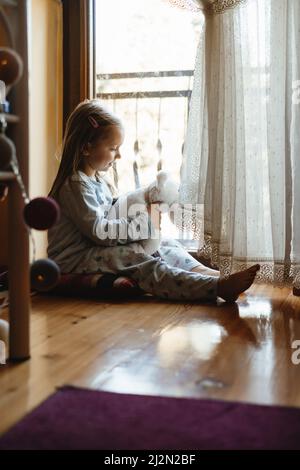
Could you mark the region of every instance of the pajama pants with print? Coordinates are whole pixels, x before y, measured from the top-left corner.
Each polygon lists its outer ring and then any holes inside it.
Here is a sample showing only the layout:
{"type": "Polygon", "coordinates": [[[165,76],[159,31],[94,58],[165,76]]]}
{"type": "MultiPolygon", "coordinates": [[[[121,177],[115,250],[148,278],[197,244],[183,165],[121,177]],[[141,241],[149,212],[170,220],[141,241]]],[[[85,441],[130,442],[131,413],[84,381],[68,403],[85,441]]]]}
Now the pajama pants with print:
{"type": "MultiPolygon", "coordinates": [[[[108,272],[130,277],[136,281],[141,289],[149,293],[164,299],[183,300],[216,301],[217,297],[217,288],[218,278],[210,276],[197,272],[190,272],[191,269],[201,264],[190,255],[185,249],[181,243],[175,240],[162,239],[158,250],[152,255],[145,254],[145,252],[134,252],[132,244],[114,247],[101,248],[99,255],[94,251],[89,260],[94,259],[98,264],[98,270],[104,272],[108,272]]],[[[136,249],[138,245],[134,242],[136,249]]]]}

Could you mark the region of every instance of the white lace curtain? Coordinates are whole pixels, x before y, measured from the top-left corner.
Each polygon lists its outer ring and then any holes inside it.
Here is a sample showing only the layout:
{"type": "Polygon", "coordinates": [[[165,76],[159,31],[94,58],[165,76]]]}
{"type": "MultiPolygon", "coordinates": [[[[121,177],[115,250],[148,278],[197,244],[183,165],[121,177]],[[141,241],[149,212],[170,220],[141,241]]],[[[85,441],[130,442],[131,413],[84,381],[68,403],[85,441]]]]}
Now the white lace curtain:
{"type": "MultiPolygon", "coordinates": [[[[199,240],[199,253],[210,258],[213,264],[225,275],[257,262],[262,263],[258,281],[268,282],[278,285],[300,285],[300,243],[300,0],[168,0],[175,5],[202,10],[206,17],[197,52],[193,89],[181,173],[180,203],[203,207],[204,212],[203,223],[199,233],[199,220],[193,223],[194,236],[199,240]]],[[[189,229],[190,218],[186,224],[189,229]]]]}

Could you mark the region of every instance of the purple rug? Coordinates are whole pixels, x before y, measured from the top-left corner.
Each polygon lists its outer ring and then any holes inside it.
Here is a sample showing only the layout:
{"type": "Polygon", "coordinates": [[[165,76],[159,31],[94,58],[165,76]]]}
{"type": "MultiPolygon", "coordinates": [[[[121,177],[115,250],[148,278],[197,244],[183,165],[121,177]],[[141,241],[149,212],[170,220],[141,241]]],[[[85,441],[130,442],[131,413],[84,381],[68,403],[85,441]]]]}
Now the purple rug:
{"type": "Polygon", "coordinates": [[[274,407],[210,400],[162,397],[114,393],[81,389],[67,386],[60,389],[0,438],[0,449],[75,449],[136,450],[140,449],[153,450],[247,449],[300,449],[300,408],[274,407]]]}

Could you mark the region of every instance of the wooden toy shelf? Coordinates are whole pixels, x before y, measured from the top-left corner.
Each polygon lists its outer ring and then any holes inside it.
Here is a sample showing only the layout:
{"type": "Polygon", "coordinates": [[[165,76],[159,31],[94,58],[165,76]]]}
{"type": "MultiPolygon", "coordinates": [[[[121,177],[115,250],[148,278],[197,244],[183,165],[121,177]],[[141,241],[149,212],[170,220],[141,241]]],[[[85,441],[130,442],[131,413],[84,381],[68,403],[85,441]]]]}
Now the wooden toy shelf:
{"type": "Polygon", "coordinates": [[[8,257],[9,279],[9,359],[13,361],[24,360],[30,358],[29,324],[30,318],[30,289],[29,266],[29,236],[27,228],[23,219],[24,200],[21,193],[21,190],[13,172],[0,172],[0,183],[6,183],[9,187],[8,196],[8,222],[7,229],[9,236],[8,257]]]}
{"type": "MultiPolygon", "coordinates": [[[[28,359],[30,355],[29,340],[30,300],[30,267],[29,244],[29,231],[23,219],[23,211],[25,202],[19,185],[14,173],[6,171],[0,171],[0,183],[6,183],[9,187],[7,198],[7,210],[0,212],[0,220],[1,232],[8,234],[4,238],[6,250],[2,252],[2,264],[8,265],[9,283],[9,323],[10,327],[9,344],[9,359],[14,361],[28,359]]],[[[27,192],[29,193],[29,67],[29,24],[30,0],[0,0],[0,32],[1,46],[13,49],[20,55],[23,63],[23,71],[21,79],[12,88],[8,95],[8,99],[12,113],[4,113],[8,126],[6,134],[15,144],[19,168],[27,192]]]]}

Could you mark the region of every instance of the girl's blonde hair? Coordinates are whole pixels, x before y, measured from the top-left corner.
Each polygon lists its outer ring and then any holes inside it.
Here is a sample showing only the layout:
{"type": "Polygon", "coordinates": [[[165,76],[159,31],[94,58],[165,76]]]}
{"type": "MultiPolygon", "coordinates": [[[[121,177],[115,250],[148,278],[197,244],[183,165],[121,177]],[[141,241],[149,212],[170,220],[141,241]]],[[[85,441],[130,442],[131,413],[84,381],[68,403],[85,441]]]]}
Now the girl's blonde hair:
{"type": "MultiPolygon", "coordinates": [[[[57,200],[59,199],[59,192],[66,179],[79,169],[82,162],[83,155],[83,151],[89,143],[93,145],[100,139],[104,139],[108,137],[113,127],[123,128],[121,120],[100,104],[100,100],[86,100],[80,103],[73,111],[70,115],[67,121],[63,142],[59,170],[48,195],[57,200]]],[[[115,189],[107,177],[107,182],[110,184],[112,192],[115,193],[115,189]]]]}

